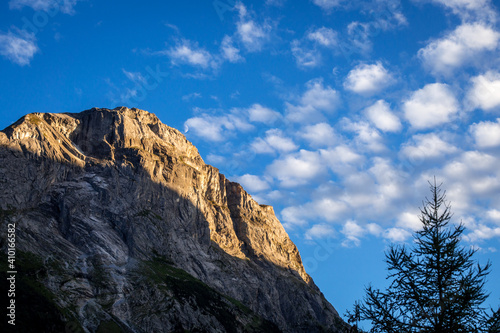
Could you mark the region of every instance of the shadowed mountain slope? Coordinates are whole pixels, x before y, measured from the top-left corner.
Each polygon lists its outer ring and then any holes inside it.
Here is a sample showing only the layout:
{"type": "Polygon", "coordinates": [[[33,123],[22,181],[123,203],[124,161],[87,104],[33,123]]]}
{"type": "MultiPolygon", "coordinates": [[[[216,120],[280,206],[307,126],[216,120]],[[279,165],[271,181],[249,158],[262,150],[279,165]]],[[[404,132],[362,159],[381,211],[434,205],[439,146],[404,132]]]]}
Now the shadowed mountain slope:
{"type": "MultiPolygon", "coordinates": [[[[8,223],[15,223],[19,281],[25,286],[19,292],[19,307],[27,295],[38,302],[47,314],[40,314],[39,308],[18,308],[20,331],[33,332],[29,318],[24,323],[22,317],[36,318],[50,331],[58,331],[59,326],[71,332],[341,332],[345,324],[305,271],[298,251],[275,216],[272,207],[257,204],[239,184],[229,181],[215,168],[204,163],[197,150],[180,132],[163,124],[153,113],[122,107],[113,110],[96,108],[75,114],[32,113],[0,132],[0,206],[1,234],[6,235],[8,223]]],[[[0,246],[6,252],[6,239],[1,237],[0,246]]]]}

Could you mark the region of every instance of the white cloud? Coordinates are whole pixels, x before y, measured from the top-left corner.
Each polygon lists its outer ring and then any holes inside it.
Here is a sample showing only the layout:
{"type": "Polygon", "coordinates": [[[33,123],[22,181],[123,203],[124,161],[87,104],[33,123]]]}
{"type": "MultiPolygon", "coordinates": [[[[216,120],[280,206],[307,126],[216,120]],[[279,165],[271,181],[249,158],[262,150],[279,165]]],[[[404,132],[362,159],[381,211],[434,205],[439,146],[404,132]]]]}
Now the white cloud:
{"type": "Polygon", "coordinates": [[[369,120],[379,129],[385,132],[397,132],[401,131],[402,127],[401,123],[398,117],[394,115],[390,108],[389,104],[383,100],[379,100],[369,107],[365,109],[365,113],[369,120]]]}
{"type": "Polygon", "coordinates": [[[137,83],[141,83],[143,84],[147,82],[145,77],[139,72],[129,72],[124,69],[122,69],[123,72],[128,79],[133,82],[137,83]]]}
{"type": "Polygon", "coordinates": [[[388,228],[384,233],[383,237],[391,241],[392,242],[404,242],[409,238],[410,238],[412,234],[408,231],[404,229],[398,228],[388,228]]]}
{"type": "Polygon", "coordinates": [[[342,47],[347,48],[348,52],[357,52],[362,54],[366,56],[372,50],[373,44],[370,38],[370,29],[373,25],[369,23],[363,23],[356,21],[350,23],[347,27],[347,34],[349,38],[347,45],[342,45],[342,47]]]}
{"type": "Polygon", "coordinates": [[[222,57],[232,63],[243,61],[244,59],[240,54],[240,50],[236,47],[233,44],[232,37],[225,35],[221,43],[221,51],[222,57]]]}
{"type": "Polygon", "coordinates": [[[367,232],[370,234],[378,237],[379,236],[382,234],[383,230],[378,224],[374,223],[371,223],[367,224],[365,228],[366,228],[367,232]]]}
{"type": "Polygon", "coordinates": [[[215,166],[224,164],[225,162],[226,164],[226,159],[224,156],[213,154],[208,154],[207,158],[206,158],[208,162],[209,163],[215,166]]]}
{"type": "Polygon", "coordinates": [[[487,214],[486,214],[489,219],[500,225],[500,211],[496,209],[492,209],[488,211],[487,214]]]}
{"type": "Polygon", "coordinates": [[[236,131],[248,131],[254,128],[239,116],[232,114],[220,116],[214,116],[207,114],[202,114],[202,115],[188,119],[184,125],[185,132],[192,131],[195,135],[210,141],[218,142],[226,140],[230,136],[236,131]]]}
{"type": "Polygon", "coordinates": [[[270,39],[271,26],[267,23],[259,24],[249,17],[250,15],[247,10],[243,3],[240,2],[235,6],[239,13],[239,20],[237,23],[237,34],[245,47],[249,52],[255,52],[261,50],[265,43],[267,43],[270,39]]]}
{"type": "Polygon", "coordinates": [[[337,32],[329,28],[323,27],[322,27],[308,33],[307,36],[308,39],[324,47],[332,48],[333,47],[337,45],[338,40],[338,36],[337,32]]]}
{"type": "Polygon", "coordinates": [[[306,184],[325,172],[325,168],[321,162],[321,158],[318,152],[304,150],[300,150],[299,152],[285,156],[272,162],[267,168],[268,174],[279,180],[281,185],[285,187],[292,187],[306,184]]]}
{"type": "Polygon", "coordinates": [[[364,22],[354,21],[347,25],[347,35],[348,39],[346,43],[341,43],[344,55],[353,52],[357,52],[367,56],[373,46],[371,39],[381,33],[407,24],[406,18],[402,12],[399,1],[352,1],[348,4],[353,8],[357,8],[362,12],[368,15],[372,19],[364,22]]]}
{"type": "Polygon", "coordinates": [[[332,9],[341,5],[344,0],[312,0],[313,3],[318,6],[324,10],[328,12],[332,10],[332,9]]]}
{"type": "Polygon", "coordinates": [[[486,121],[473,124],[470,126],[469,130],[473,137],[477,146],[481,148],[487,148],[496,147],[500,146],[500,118],[495,122],[486,121]]]}
{"type": "Polygon", "coordinates": [[[376,156],[373,160],[373,166],[368,171],[376,183],[375,192],[377,196],[373,203],[377,203],[378,209],[387,207],[391,204],[393,200],[399,200],[404,194],[406,190],[404,182],[405,174],[395,168],[392,164],[390,160],[376,156]]]}
{"type": "Polygon", "coordinates": [[[257,138],[251,145],[252,149],[257,153],[290,152],[299,149],[290,138],[286,137],[282,131],[278,129],[273,129],[266,131],[265,139],[257,138]]]}
{"type": "Polygon", "coordinates": [[[303,39],[299,40],[296,39],[291,42],[291,49],[292,53],[295,58],[298,67],[305,68],[312,68],[320,65],[322,61],[322,57],[321,52],[317,49],[320,47],[332,48],[337,45],[337,32],[336,32],[329,28],[322,27],[307,33],[303,39]]]}
{"type": "Polygon", "coordinates": [[[466,151],[440,167],[422,173],[420,177],[420,183],[424,184],[435,176],[438,178],[438,182],[443,182],[446,188],[448,200],[452,202],[454,215],[460,218],[472,214],[480,214],[484,217],[484,209],[485,205],[489,205],[498,206],[500,194],[500,170],[498,167],[500,160],[493,155],[477,151],[466,151]]]}
{"type": "Polygon", "coordinates": [[[36,40],[33,34],[29,34],[25,32],[19,30],[17,34],[15,34],[9,31],[8,33],[4,33],[0,32],[0,55],[17,64],[21,66],[29,65],[35,54],[39,50],[36,44],[36,40]]]}
{"type": "Polygon", "coordinates": [[[337,108],[340,103],[340,97],[337,91],[329,86],[324,86],[322,79],[312,79],[305,84],[307,89],[299,99],[299,103],[297,106],[286,102],[287,112],[287,119],[293,122],[304,122],[308,123],[323,120],[322,112],[333,113],[337,108]]]}
{"type": "Polygon", "coordinates": [[[371,127],[368,123],[363,121],[359,122],[353,122],[345,117],[343,120],[343,126],[344,130],[354,132],[356,133],[355,142],[360,149],[365,150],[376,152],[381,152],[387,149],[383,143],[383,139],[379,132],[374,128],[371,127]]]}
{"type": "Polygon", "coordinates": [[[479,224],[479,225],[473,227],[471,231],[464,236],[464,239],[470,242],[474,242],[484,240],[490,239],[496,237],[500,237],[500,227],[493,227],[493,228],[483,224],[479,224]]]}
{"type": "Polygon", "coordinates": [[[9,9],[20,9],[26,6],[31,8],[36,11],[49,11],[53,12],[57,10],[67,14],[74,14],[74,7],[78,0],[9,0],[9,9]]]}
{"type": "Polygon", "coordinates": [[[330,112],[334,111],[337,107],[339,102],[339,97],[337,92],[329,86],[325,88],[323,85],[323,80],[321,79],[310,80],[306,85],[307,89],[305,93],[301,96],[301,104],[304,105],[310,106],[318,110],[330,112]]]}
{"type": "Polygon", "coordinates": [[[500,73],[491,71],[486,72],[488,73],[471,78],[472,85],[467,94],[467,102],[471,108],[480,108],[487,111],[498,109],[500,105],[500,73]]]}
{"type": "Polygon", "coordinates": [[[256,103],[247,109],[249,116],[249,120],[253,122],[260,122],[268,125],[273,123],[282,118],[280,113],[256,103]]]}
{"type": "Polygon", "coordinates": [[[271,6],[281,7],[285,4],[286,0],[266,0],[266,5],[271,6]]]}
{"type": "Polygon", "coordinates": [[[326,150],[324,149],[320,150],[321,157],[323,158],[326,164],[333,172],[338,173],[345,173],[346,169],[352,172],[352,166],[357,164],[361,164],[364,160],[363,156],[353,151],[352,149],[345,145],[340,145],[326,150]]]}
{"type": "Polygon", "coordinates": [[[281,211],[282,220],[289,226],[295,226],[293,225],[301,226],[306,225],[308,220],[320,219],[321,220],[331,222],[339,222],[349,207],[343,202],[338,200],[334,200],[330,198],[320,198],[320,199],[301,205],[287,207],[281,211]]]}
{"type": "Polygon", "coordinates": [[[332,226],[325,224],[316,224],[306,231],[305,235],[305,239],[310,240],[317,239],[334,237],[336,233],[335,234],[335,230],[332,226]]]}
{"type": "Polygon", "coordinates": [[[404,103],[403,108],[406,118],[412,126],[418,129],[423,129],[430,128],[449,122],[458,111],[458,103],[454,95],[446,84],[435,83],[433,84],[428,84],[421,89],[414,92],[408,100],[404,103]]]}
{"type": "Polygon", "coordinates": [[[171,47],[169,50],[160,52],[160,53],[168,55],[171,59],[172,63],[175,64],[182,63],[192,65],[190,66],[200,67],[204,69],[210,68],[214,68],[218,67],[218,64],[214,58],[209,52],[204,49],[198,47],[197,43],[194,43],[188,40],[183,39],[176,43],[176,47],[171,47]]]}
{"type": "Polygon", "coordinates": [[[202,96],[202,94],[197,92],[195,92],[182,96],[182,100],[187,101],[188,101],[203,97],[202,96]]]}
{"type": "Polygon", "coordinates": [[[347,238],[342,242],[342,246],[347,247],[359,246],[361,243],[361,238],[368,234],[378,237],[387,233],[379,225],[375,223],[370,223],[364,226],[359,224],[353,220],[348,220],[344,225],[341,232],[347,238]]]}
{"type": "Polygon", "coordinates": [[[450,74],[453,69],[465,65],[473,64],[479,59],[481,54],[485,51],[492,51],[497,48],[500,37],[500,33],[490,28],[479,23],[472,24],[464,24],[460,26],[454,31],[442,38],[432,42],[425,47],[419,50],[418,54],[426,66],[430,68],[433,73],[450,74]]]}
{"type": "Polygon", "coordinates": [[[375,64],[370,65],[366,64],[360,64],[350,71],[344,83],[344,88],[359,94],[368,95],[378,92],[382,90],[394,82],[394,79],[390,73],[384,67],[379,61],[375,64]]]}
{"type": "Polygon", "coordinates": [[[338,141],[335,134],[334,129],[327,123],[322,122],[314,125],[309,125],[304,128],[301,132],[300,136],[308,141],[312,147],[331,146],[338,141]]]}
{"type": "Polygon", "coordinates": [[[317,50],[304,47],[299,40],[293,40],[291,43],[291,49],[292,53],[295,58],[297,66],[305,68],[312,68],[318,66],[321,62],[321,54],[317,50]]]}
{"type": "Polygon", "coordinates": [[[431,0],[431,1],[442,5],[452,10],[452,12],[467,21],[472,20],[488,21],[492,22],[496,21],[496,14],[493,8],[490,0],[431,0]]]}
{"type": "Polygon", "coordinates": [[[350,220],[345,223],[342,229],[342,233],[346,235],[346,236],[350,236],[357,237],[357,238],[361,237],[365,234],[365,230],[359,225],[354,221],[350,220]]]}
{"type": "Polygon", "coordinates": [[[254,175],[246,174],[244,175],[236,178],[237,182],[239,182],[247,191],[252,192],[258,192],[263,191],[269,189],[269,183],[261,178],[261,177],[254,175]]]}
{"type": "Polygon", "coordinates": [[[404,229],[409,229],[413,231],[416,231],[422,229],[422,225],[423,225],[418,216],[419,214],[418,212],[414,211],[408,212],[410,211],[405,211],[401,213],[400,213],[397,220],[396,226],[400,227],[404,229]]]}
{"type": "Polygon", "coordinates": [[[360,245],[360,238],[364,236],[366,232],[367,231],[354,221],[350,220],[344,224],[344,225],[341,231],[344,235],[345,235],[346,239],[342,244],[342,246],[347,247],[356,246],[356,247],[360,245]]]}
{"type": "Polygon", "coordinates": [[[431,133],[427,134],[417,134],[412,137],[412,143],[408,143],[404,144],[402,150],[401,149],[402,154],[411,159],[416,160],[422,160],[429,159],[442,158],[450,154],[456,153],[458,150],[456,147],[444,141],[435,133],[431,133]]]}

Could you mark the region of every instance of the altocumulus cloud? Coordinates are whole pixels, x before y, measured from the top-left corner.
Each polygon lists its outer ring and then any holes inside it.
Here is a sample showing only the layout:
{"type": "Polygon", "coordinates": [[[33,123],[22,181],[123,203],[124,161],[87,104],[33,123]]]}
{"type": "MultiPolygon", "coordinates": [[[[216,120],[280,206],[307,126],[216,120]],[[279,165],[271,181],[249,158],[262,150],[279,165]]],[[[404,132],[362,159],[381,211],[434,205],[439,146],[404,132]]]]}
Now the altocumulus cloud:
{"type": "Polygon", "coordinates": [[[459,150],[456,147],[445,141],[441,138],[435,133],[429,133],[427,134],[418,134],[413,136],[411,140],[413,142],[408,142],[404,144],[402,150],[401,149],[402,154],[414,160],[424,160],[429,159],[444,158],[451,154],[455,153],[459,150]]]}
{"type": "Polygon", "coordinates": [[[277,152],[284,153],[294,151],[298,149],[299,147],[279,129],[271,129],[266,131],[265,138],[258,138],[253,141],[251,145],[252,150],[258,154],[273,153],[277,152]]]}
{"type": "MultiPolygon", "coordinates": [[[[457,0],[430,0],[433,2],[444,6],[452,10],[452,12],[460,17],[465,21],[481,21],[492,22],[496,21],[496,14],[494,9],[492,8],[490,0],[475,0],[471,1],[457,0]]],[[[416,1],[424,1],[422,0],[413,0],[416,1]]]]}
{"type": "Polygon", "coordinates": [[[423,48],[419,50],[418,54],[426,66],[435,74],[451,74],[453,69],[463,65],[477,64],[477,61],[485,51],[492,51],[497,49],[500,37],[500,33],[487,26],[480,23],[475,23],[471,24],[467,23],[460,26],[443,38],[433,41],[423,48]]]}
{"type": "Polygon", "coordinates": [[[368,119],[379,129],[385,132],[397,132],[401,131],[402,125],[399,119],[391,110],[389,105],[386,101],[382,100],[378,100],[377,102],[365,109],[365,113],[368,119]]]}
{"type": "Polygon", "coordinates": [[[0,32],[0,55],[17,64],[21,66],[29,65],[34,56],[38,51],[38,49],[34,35],[16,29],[16,34],[10,31],[6,33],[0,32]]]}
{"type": "Polygon", "coordinates": [[[344,83],[344,88],[359,94],[368,95],[378,92],[382,90],[394,82],[394,78],[384,66],[379,62],[378,63],[369,65],[370,64],[360,64],[350,71],[344,83]]]}
{"type": "Polygon", "coordinates": [[[457,114],[459,105],[454,94],[447,84],[435,83],[433,84],[428,84],[421,89],[414,92],[409,99],[405,101],[403,107],[406,118],[415,129],[423,129],[432,128],[450,121],[457,114]]]}
{"type": "Polygon", "coordinates": [[[219,142],[227,140],[230,136],[234,135],[238,131],[248,131],[253,129],[254,127],[250,124],[245,119],[240,116],[235,114],[231,114],[216,116],[204,113],[199,116],[188,119],[184,125],[184,132],[192,131],[196,135],[210,141],[219,142]]]}
{"type": "Polygon", "coordinates": [[[265,179],[264,181],[261,177],[254,175],[246,174],[235,179],[248,191],[253,193],[263,191],[269,189],[269,184],[265,179]]]}
{"type": "Polygon", "coordinates": [[[477,123],[471,125],[469,130],[472,136],[477,147],[482,148],[491,148],[500,146],[500,117],[494,122],[488,121],[484,121],[477,123]]]}
{"type": "Polygon", "coordinates": [[[484,74],[476,76],[471,79],[471,86],[468,92],[466,102],[469,106],[470,109],[479,108],[488,111],[492,111],[500,107],[500,72],[489,71],[484,74]]]}
{"type": "Polygon", "coordinates": [[[192,66],[196,66],[200,67],[204,69],[209,68],[217,68],[219,64],[213,56],[208,51],[204,49],[199,47],[196,42],[192,42],[186,39],[182,39],[177,41],[175,46],[170,48],[165,51],[160,51],[161,54],[164,54],[169,56],[171,60],[172,64],[176,65],[181,64],[188,64],[192,66]]]}
{"type": "Polygon", "coordinates": [[[239,38],[241,42],[249,52],[256,52],[262,50],[265,44],[270,41],[271,37],[270,32],[271,34],[272,27],[268,22],[258,24],[251,16],[252,16],[242,2],[238,2],[235,7],[238,11],[239,15],[239,20],[237,23],[237,30],[236,34],[239,38]]]}
{"type": "Polygon", "coordinates": [[[324,113],[331,114],[337,109],[341,101],[339,93],[334,89],[329,86],[324,87],[323,79],[320,78],[311,80],[306,83],[306,90],[299,99],[299,103],[297,104],[286,103],[286,119],[292,122],[303,122],[308,123],[321,121],[325,119],[324,113]]]}
{"type": "Polygon", "coordinates": [[[74,6],[77,4],[78,0],[10,0],[9,5],[10,9],[20,9],[24,7],[30,7],[34,10],[39,11],[39,10],[46,11],[56,9],[64,13],[69,14],[74,14],[74,6]]]}
{"type": "Polygon", "coordinates": [[[321,162],[321,157],[319,153],[314,151],[301,150],[297,153],[290,154],[273,161],[267,168],[268,174],[280,181],[281,186],[286,187],[292,187],[306,184],[326,171],[323,164],[321,162]]]}

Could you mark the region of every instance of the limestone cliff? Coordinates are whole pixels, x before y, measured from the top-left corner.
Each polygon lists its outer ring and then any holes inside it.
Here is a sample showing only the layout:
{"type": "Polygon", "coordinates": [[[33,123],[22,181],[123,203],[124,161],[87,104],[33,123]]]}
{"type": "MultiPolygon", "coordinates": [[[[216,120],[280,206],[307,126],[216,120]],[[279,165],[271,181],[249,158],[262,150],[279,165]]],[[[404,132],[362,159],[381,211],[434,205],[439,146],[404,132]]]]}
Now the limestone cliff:
{"type": "MultiPolygon", "coordinates": [[[[1,234],[5,236],[7,223],[16,223],[18,262],[24,272],[25,293],[34,292],[33,298],[53,309],[51,316],[68,332],[84,332],[124,331],[129,332],[339,332],[346,326],[305,271],[298,251],[275,216],[272,207],[260,205],[238,184],[228,180],[215,168],[204,163],[197,150],[180,132],[163,124],[153,113],[122,107],[113,110],[96,108],[75,114],[32,113],[0,132],[0,202],[1,234]]],[[[1,236],[0,244],[5,254],[6,238],[1,236]]],[[[57,331],[54,326],[46,331],[57,331]]]]}

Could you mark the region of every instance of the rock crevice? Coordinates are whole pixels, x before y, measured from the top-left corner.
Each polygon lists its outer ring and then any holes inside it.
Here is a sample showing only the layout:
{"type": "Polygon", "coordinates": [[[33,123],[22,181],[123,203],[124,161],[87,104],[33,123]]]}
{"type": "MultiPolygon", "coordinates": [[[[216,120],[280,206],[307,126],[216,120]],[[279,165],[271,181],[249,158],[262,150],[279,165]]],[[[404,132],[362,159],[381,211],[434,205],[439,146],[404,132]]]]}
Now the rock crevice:
{"type": "Polygon", "coordinates": [[[196,329],[207,332],[340,332],[345,325],[305,271],[297,249],[274,214],[272,207],[260,205],[238,184],[228,180],[215,168],[204,163],[197,150],[180,132],[163,124],[155,115],[142,110],[121,107],[113,110],[96,108],[75,114],[29,114],[0,133],[0,208],[1,226],[3,232],[8,222],[16,222],[19,250],[39,257],[47,274],[39,278],[60,308],[68,309],[61,316],[68,321],[73,320],[86,332],[95,332],[106,325],[116,325],[134,332],[171,332],[196,329]]]}

